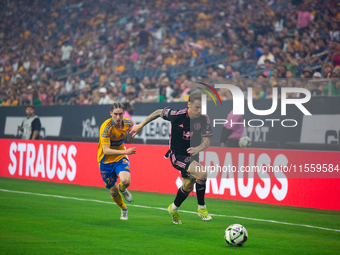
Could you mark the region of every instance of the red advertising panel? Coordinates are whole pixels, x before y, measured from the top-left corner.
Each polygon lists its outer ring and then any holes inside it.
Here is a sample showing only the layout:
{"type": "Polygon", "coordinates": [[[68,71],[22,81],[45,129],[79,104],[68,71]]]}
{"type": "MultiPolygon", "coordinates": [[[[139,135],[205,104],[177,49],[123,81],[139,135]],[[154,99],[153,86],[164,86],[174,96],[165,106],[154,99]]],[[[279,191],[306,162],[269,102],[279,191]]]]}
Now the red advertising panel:
{"type": "Polygon", "coordinates": [[[95,143],[67,142],[45,141],[34,141],[17,140],[1,139],[1,151],[0,158],[1,162],[0,169],[1,176],[19,178],[74,184],[93,186],[100,186],[102,183],[98,169],[98,165],[96,162],[97,149],[95,143]]]}
{"type": "MultiPolygon", "coordinates": [[[[97,144],[81,142],[33,141],[0,139],[2,145],[0,151],[0,176],[6,177],[19,178],[56,182],[80,185],[105,187],[101,177],[97,160],[97,144]]],[[[175,182],[170,180],[175,180],[179,176],[178,171],[173,169],[169,161],[164,159],[164,155],[168,149],[168,146],[136,145],[129,145],[125,147],[137,147],[137,154],[129,156],[132,180],[130,189],[136,190],[165,193],[175,193],[177,189],[175,182]]]]}
{"type": "MultiPolygon", "coordinates": [[[[221,148],[212,147],[206,150],[200,160],[200,164],[208,166],[215,166],[215,169],[211,168],[209,173],[214,173],[217,178],[209,178],[207,182],[207,197],[211,197],[236,200],[285,205],[317,208],[322,209],[340,210],[340,152],[303,151],[259,149],[221,148]],[[218,169],[218,165],[226,168],[218,169]],[[231,171],[227,171],[230,165],[231,171]]],[[[215,175],[208,175],[212,177],[215,175]]]]}
{"type": "MultiPolygon", "coordinates": [[[[340,152],[323,152],[301,151],[254,149],[218,148],[212,147],[200,154],[200,163],[206,166],[210,173],[208,177],[206,195],[208,197],[284,205],[316,208],[321,209],[340,210],[340,152]]],[[[97,143],[41,141],[31,141],[0,139],[2,145],[0,151],[0,176],[15,178],[21,178],[81,185],[104,187],[96,160],[97,152],[97,143]]],[[[165,193],[175,194],[181,185],[180,173],[172,167],[170,161],[163,158],[169,146],[161,145],[127,145],[127,147],[137,147],[137,154],[129,156],[131,171],[131,190],[165,193]]]]}

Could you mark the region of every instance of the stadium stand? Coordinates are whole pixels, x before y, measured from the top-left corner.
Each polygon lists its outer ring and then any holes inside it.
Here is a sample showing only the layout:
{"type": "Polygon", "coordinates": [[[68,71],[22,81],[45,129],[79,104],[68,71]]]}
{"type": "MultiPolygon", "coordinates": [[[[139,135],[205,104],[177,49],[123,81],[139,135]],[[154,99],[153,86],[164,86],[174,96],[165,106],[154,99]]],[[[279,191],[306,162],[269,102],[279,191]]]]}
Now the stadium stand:
{"type": "MultiPolygon", "coordinates": [[[[297,0],[291,1],[278,0],[224,1],[167,1],[153,0],[142,3],[132,0],[120,2],[112,1],[104,1],[96,2],[87,0],[59,1],[23,1],[15,0],[0,2],[0,81],[0,104],[4,106],[24,105],[30,102],[36,105],[75,104],[95,104],[102,103],[101,97],[108,97],[107,104],[114,101],[151,102],[155,97],[142,92],[147,89],[166,87],[166,93],[155,100],[174,101],[181,101],[187,92],[187,84],[198,80],[221,81],[225,79],[266,77],[267,78],[303,78],[307,79],[332,78],[340,78],[340,39],[339,35],[340,5],[337,1],[310,0],[306,1],[297,0]],[[100,87],[106,87],[106,93],[99,93],[100,87]]],[[[315,95],[340,95],[340,83],[326,84],[314,88],[315,95]]]]}

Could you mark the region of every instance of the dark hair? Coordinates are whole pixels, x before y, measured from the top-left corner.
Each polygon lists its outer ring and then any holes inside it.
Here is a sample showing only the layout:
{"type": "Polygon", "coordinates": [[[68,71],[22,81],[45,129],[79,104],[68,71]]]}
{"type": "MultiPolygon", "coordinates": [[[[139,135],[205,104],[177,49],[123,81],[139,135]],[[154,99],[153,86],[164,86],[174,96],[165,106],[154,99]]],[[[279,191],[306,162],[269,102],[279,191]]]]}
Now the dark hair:
{"type": "Polygon", "coordinates": [[[32,94],[32,99],[34,100],[40,97],[39,96],[39,95],[37,90],[34,90],[32,94]]]}
{"type": "Polygon", "coordinates": [[[202,101],[201,100],[202,92],[198,90],[194,90],[196,91],[191,92],[189,97],[189,101],[192,103],[196,100],[202,101]]]}
{"type": "Polygon", "coordinates": [[[123,104],[124,108],[126,109],[131,106],[131,103],[130,102],[126,102],[124,103],[123,104]]]}
{"type": "Polygon", "coordinates": [[[25,109],[30,108],[34,109],[34,105],[31,104],[27,104],[25,108],[25,109]]]}
{"type": "Polygon", "coordinates": [[[320,37],[317,41],[317,42],[322,41],[323,41],[324,44],[326,44],[325,40],[321,38],[320,37]]]}
{"type": "Polygon", "coordinates": [[[114,109],[118,109],[118,108],[123,110],[124,112],[125,108],[124,105],[122,103],[118,102],[114,103],[113,103],[111,107],[111,113],[114,109]]]}

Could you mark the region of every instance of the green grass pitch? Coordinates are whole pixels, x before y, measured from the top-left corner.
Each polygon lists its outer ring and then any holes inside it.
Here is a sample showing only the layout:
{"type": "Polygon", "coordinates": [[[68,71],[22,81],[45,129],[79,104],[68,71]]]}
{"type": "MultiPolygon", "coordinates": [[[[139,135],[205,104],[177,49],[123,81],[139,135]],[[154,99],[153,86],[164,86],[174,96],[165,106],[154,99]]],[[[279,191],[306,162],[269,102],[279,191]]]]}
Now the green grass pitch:
{"type": "Polygon", "coordinates": [[[0,254],[146,254],[264,254],[340,254],[340,212],[253,203],[206,198],[207,209],[214,215],[212,222],[203,222],[197,215],[197,197],[189,196],[180,209],[182,225],[173,225],[169,214],[165,210],[176,195],[171,195],[133,191],[134,201],[129,207],[129,221],[120,221],[120,209],[114,204],[105,188],[79,186],[18,179],[0,178],[0,254]],[[244,247],[229,247],[224,241],[224,231],[232,223],[242,224],[248,230],[249,238],[244,247]]]}

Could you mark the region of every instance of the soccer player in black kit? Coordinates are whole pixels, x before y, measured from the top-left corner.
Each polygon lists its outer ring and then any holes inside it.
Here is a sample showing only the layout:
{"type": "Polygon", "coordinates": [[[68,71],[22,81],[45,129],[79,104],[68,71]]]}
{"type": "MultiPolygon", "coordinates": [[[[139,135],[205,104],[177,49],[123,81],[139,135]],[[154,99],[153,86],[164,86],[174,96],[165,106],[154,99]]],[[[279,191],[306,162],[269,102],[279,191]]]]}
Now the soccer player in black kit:
{"type": "Polygon", "coordinates": [[[204,221],[211,221],[212,219],[207,210],[204,199],[206,186],[207,174],[203,169],[203,166],[199,164],[198,153],[209,147],[212,134],[211,130],[209,117],[205,115],[201,115],[201,92],[197,90],[191,93],[189,97],[188,108],[179,110],[167,108],[157,110],[151,114],[142,122],[131,129],[131,133],[133,137],[148,123],[160,117],[171,122],[170,148],[164,157],[170,158],[173,167],[181,172],[182,178],[182,187],[180,187],[173,203],[168,207],[168,211],[171,215],[174,224],[182,224],[178,213],[178,209],[182,203],[193,189],[196,182],[196,191],[198,203],[198,216],[204,221]]]}

